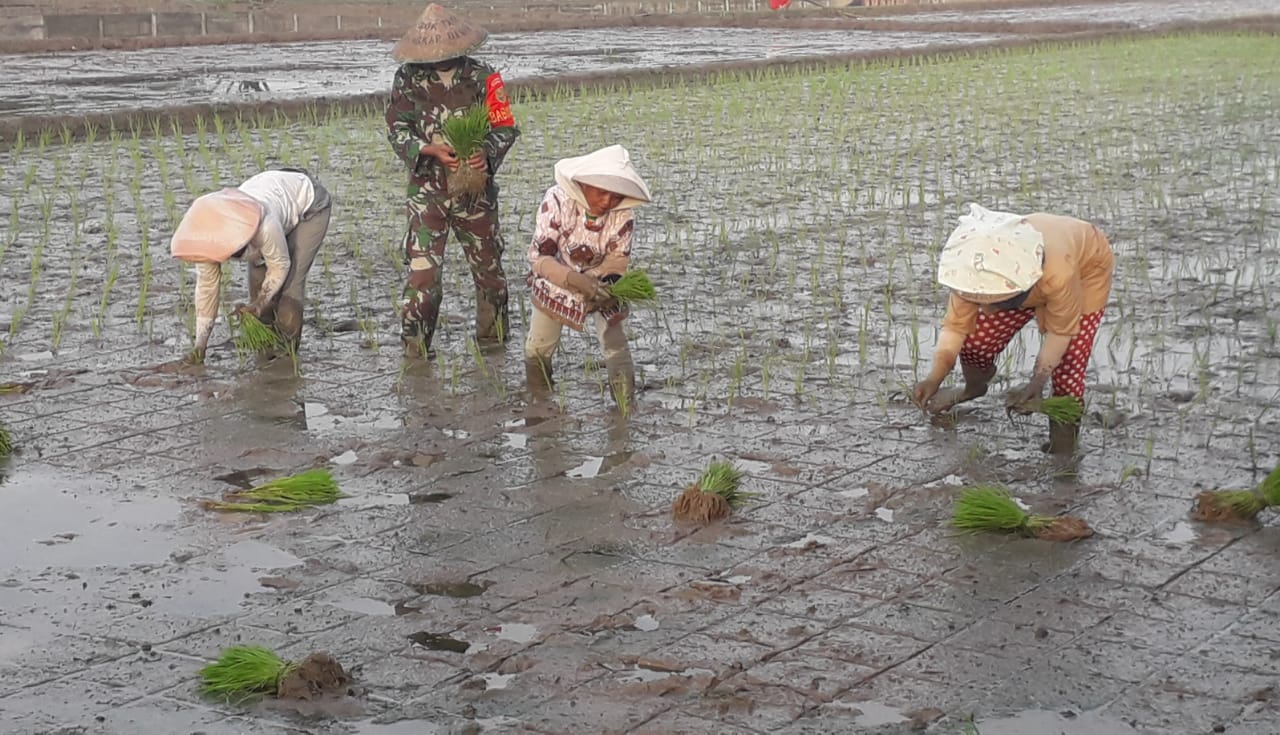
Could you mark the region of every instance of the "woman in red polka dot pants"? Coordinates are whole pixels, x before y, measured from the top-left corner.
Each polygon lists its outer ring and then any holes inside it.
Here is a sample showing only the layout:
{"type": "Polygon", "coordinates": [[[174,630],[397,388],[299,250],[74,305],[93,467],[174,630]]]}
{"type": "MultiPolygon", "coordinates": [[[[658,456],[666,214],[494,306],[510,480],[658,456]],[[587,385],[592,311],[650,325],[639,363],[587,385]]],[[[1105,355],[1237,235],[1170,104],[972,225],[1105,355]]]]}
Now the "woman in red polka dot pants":
{"type": "MultiPolygon", "coordinates": [[[[913,401],[931,414],[946,411],[959,403],[984,396],[996,371],[995,360],[1021,328],[1034,317],[1044,337],[1029,383],[1011,392],[1006,401],[1008,409],[1028,413],[1035,409],[1046,384],[1052,381],[1053,396],[1071,395],[1084,400],[1086,370],[1112,284],[1113,254],[1107,237],[1091,223],[1069,217],[1040,213],[1025,216],[988,210],[972,204],[970,213],[962,218],[941,252],[937,281],[952,290],[930,374],[913,389],[913,401]],[[965,386],[940,391],[940,386],[959,357],[965,386]]],[[[1080,426],[1050,421],[1049,452],[1074,454],[1080,426]]]]}

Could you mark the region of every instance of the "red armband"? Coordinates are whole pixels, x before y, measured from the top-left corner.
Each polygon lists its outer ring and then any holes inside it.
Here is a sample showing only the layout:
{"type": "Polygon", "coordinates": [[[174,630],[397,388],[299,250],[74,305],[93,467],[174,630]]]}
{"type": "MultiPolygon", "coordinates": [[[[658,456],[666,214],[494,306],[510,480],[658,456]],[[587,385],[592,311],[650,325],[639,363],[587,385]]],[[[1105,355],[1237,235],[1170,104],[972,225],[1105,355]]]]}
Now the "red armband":
{"type": "Polygon", "coordinates": [[[499,73],[495,72],[486,79],[486,102],[490,126],[497,127],[514,126],[515,122],[504,83],[499,73]]]}

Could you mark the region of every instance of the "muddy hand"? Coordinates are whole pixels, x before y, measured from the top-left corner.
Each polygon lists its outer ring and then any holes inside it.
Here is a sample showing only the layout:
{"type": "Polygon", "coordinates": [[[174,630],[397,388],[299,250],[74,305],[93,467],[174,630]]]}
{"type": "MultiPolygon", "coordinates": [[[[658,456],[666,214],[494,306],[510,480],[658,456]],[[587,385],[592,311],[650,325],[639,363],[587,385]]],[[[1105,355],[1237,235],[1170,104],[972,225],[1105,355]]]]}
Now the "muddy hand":
{"type": "Polygon", "coordinates": [[[1006,398],[1006,411],[1011,417],[1014,412],[1025,415],[1036,412],[1039,408],[1043,386],[1033,382],[1010,392],[1006,398]]]}
{"type": "Polygon", "coordinates": [[[925,380],[917,383],[914,387],[912,393],[912,400],[915,405],[923,411],[929,413],[929,403],[938,390],[939,384],[930,380],[925,380]]]}
{"type": "Polygon", "coordinates": [[[242,304],[237,304],[233,311],[233,315],[237,317],[243,317],[246,313],[256,318],[260,317],[260,308],[256,305],[242,304]]]}

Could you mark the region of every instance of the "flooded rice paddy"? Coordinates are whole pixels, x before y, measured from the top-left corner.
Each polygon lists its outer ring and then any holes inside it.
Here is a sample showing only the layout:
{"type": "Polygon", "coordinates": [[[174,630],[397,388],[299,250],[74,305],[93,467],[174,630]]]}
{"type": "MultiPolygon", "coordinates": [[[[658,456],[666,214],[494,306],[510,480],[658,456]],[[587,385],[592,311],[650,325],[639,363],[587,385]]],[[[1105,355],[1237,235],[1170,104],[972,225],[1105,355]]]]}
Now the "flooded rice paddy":
{"type": "MultiPolygon", "coordinates": [[[[387,90],[398,65],[389,55],[393,42],[372,40],[163,48],[132,51],[97,51],[3,56],[0,65],[8,72],[0,82],[0,115],[69,114],[235,100],[306,98],[363,94],[387,90]]],[[[492,34],[482,56],[512,81],[582,72],[616,72],[788,57],[813,57],[857,51],[880,51],[945,44],[985,43],[1000,37],[992,34],[704,28],[623,28],[492,34]]]]}
{"type": "MultiPolygon", "coordinates": [[[[1270,511],[1255,524],[1213,527],[1187,521],[1191,498],[1203,487],[1252,488],[1275,463],[1280,363],[1272,288],[1280,270],[1279,46],[1271,36],[1186,36],[1005,52],[975,59],[730,75],[710,84],[606,90],[522,102],[515,111],[524,132],[499,176],[515,324],[512,344],[486,353],[471,349],[472,288],[456,246],[450,246],[437,359],[423,366],[400,360],[394,303],[400,288],[403,172],[384,141],[380,110],[264,129],[224,120],[178,138],[161,131],[2,154],[0,269],[1,366],[0,416],[21,452],[0,466],[0,627],[0,718],[20,733],[76,728],[92,732],[520,732],[962,733],[972,712],[978,732],[1263,732],[1275,719],[1280,532],[1270,511]],[[901,398],[927,364],[945,296],[932,282],[939,246],[969,200],[1015,211],[1048,210],[1085,217],[1109,233],[1117,254],[1117,281],[1091,364],[1083,457],[1064,466],[1039,453],[1043,425],[1006,419],[999,396],[1028,371],[1037,338],[1027,333],[1008,352],[992,395],[932,424],[901,398]],[[637,311],[627,323],[644,390],[628,416],[611,409],[593,340],[566,335],[553,397],[533,402],[524,390],[520,344],[529,306],[522,280],[534,209],[556,159],[617,141],[627,145],[656,198],[639,216],[633,263],[655,278],[662,308],[637,311]],[[167,237],[191,197],[277,162],[309,166],[335,195],[334,223],[309,283],[309,317],[299,363],[246,364],[223,342],[197,376],[159,369],[191,342],[191,274],[167,258],[167,237]],[[291,658],[328,650],[357,682],[344,699],[303,711],[201,698],[195,672],[224,646],[259,642],[291,658]],[[1071,546],[994,536],[958,537],[945,524],[959,486],[986,481],[1006,482],[1033,509],[1083,516],[1099,535],[1071,546]],[[209,513],[196,502],[233,487],[315,466],[330,467],[348,498],[336,505],[280,518],[209,513]],[[701,530],[672,526],[669,504],[712,458],[735,460],[760,498],[725,523],[701,530]]],[[[243,274],[233,270],[227,300],[243,298],[243,274]]]]}

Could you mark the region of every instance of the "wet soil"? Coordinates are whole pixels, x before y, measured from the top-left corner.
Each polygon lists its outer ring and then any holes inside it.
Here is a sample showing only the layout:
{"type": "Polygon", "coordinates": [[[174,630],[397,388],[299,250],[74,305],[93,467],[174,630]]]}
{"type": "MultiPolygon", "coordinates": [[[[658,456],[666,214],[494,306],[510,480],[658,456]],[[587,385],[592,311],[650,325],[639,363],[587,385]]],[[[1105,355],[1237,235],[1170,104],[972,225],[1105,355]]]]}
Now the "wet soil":
{"type": "MultiPolygon", "coordinates": [[[[521,102],[522,137],[499,175],[515,340],[478,358],[470,349],[474,286],[455,243],[447,250],[437,359],[426,365],[401,362],[394,300],[402,277],[403,171],[387,147],[379,111],[264,127],[224,120],[222,133],[153,134],[0,153],[1,274],[0,311],[3,380],[34,387],[0,395],[0,415],[23,449],[0,488],[0,708],[13,731],[243,731],[243,713],[202,703],[173,680],[233,641],[331,651],[370,691],[368,716],[418,727],[617,731],[706,732],[708,725],[782,732],[908,729],[913,713],[942,710],[935,732],[958,734],[965,713],[1017,733],[1069,727],[1069,710],[1087,733],[1131,721],[1138,732],[1267,732],[1275,704],[1249,698],[1274,682],[1276,515],[1230,529],[1189,521],[1190,500],[1203,488],[1255,486],[1275,462],[1280,359],[1271,290],[1280,270],[1274,39],[1208,34],[1054,47],[909,64],[870,64],[724,78],[672,88],[638,85],[521,102]],[[1039,453],[1044,422],[1008,423],[1000,394],[1029,370],[1039,338],[1030,328],[1011,345],[990,396],[965,405],[950,427],[933,426],[900,396],[924,368],[946,297],[933,283],[937,249],[968,200],[1073,213],[1097,221],[1117,246],[1117,281],[1089,373],[1082,456],[1065,469],[1039,453]],[[188,348],[191,279],[162,246],[186,203],[199,193],[255,172],[261,159],[308,165],[341,207],[311,275],[300,365],[240,363],[220,320],[204,373],[139,382],[136,377],[188,348]],[[521,345],[529,310],[520,282],[537,203],[560,156],[623,139],[655,187],[655,203],[639,210],[632,259],[655,279],[664,308],[632,315],[626,325],[642,386],[634,413],[623,419],[612,408],[592,335],[565,334],[552,396],[535,406],[525,393],[521,345]],[[262,467],[289,472],[327,462],[353,503],[300,518],[225,519],[198,512],[188,500],[227,489],[223,478],[262,467]],[[942,522],[962,485],[1007,482],[1031,503],[1083,518],[1099,532],[1085,544],[954,535],[942,522]],[[761,500],[705,532],[674,528],[669,505],[712,456],[738,460],[761,500]],[[479,596],[411,595],[407,581],[492,583],[479,596]],[[700,696],[658,697],[643,684],[697,691],[700,696]],[[1001,94],[973,95],[975,78],[1001,94]]],[[[274,714],[253,727],[313,731],[320,726],[274,714]]],[[[245,293],[242,271],[230,271],[227,298],[245,293]]]]}

